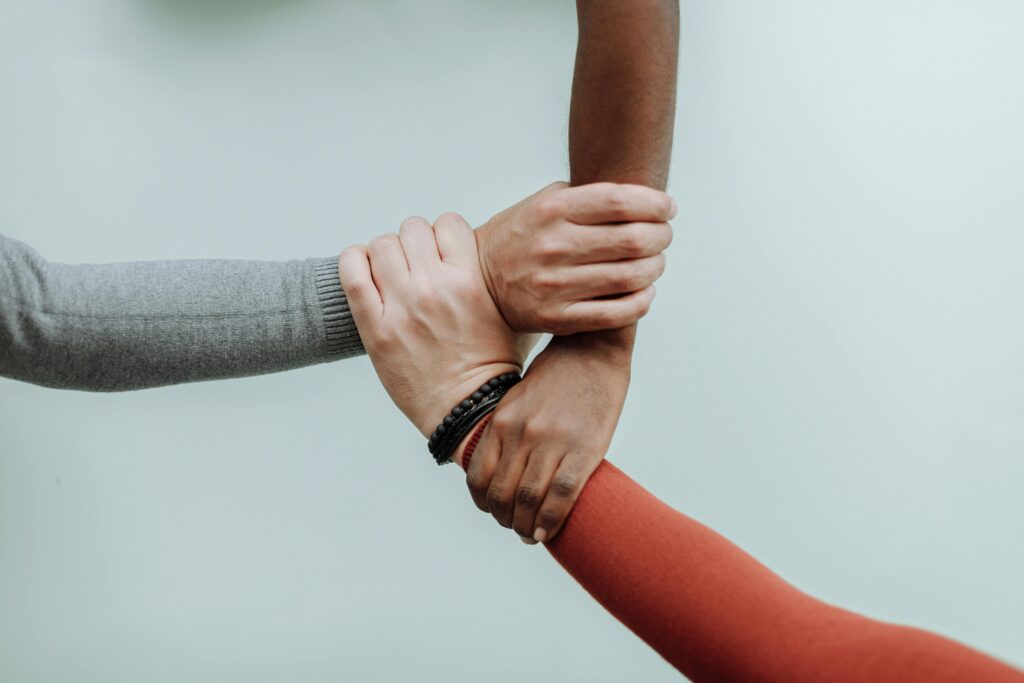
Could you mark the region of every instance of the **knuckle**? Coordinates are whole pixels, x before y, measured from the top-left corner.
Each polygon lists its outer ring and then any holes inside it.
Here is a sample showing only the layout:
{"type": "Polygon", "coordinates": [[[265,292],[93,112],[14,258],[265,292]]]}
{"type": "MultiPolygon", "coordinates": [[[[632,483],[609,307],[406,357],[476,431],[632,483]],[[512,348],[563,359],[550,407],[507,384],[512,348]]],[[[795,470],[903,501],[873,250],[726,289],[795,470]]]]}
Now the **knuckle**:
{"type": "Polygon", "coordinates": [[[634,226],[632,227],[622,228],[619,235],[619,248],[625,256],[632,258],[637,258],[648,254],[649,245],[648,240],[641,228],[634,226]]]}
{"type": "Polygon", "coordinates": [[[539,292],[546,293],[557,291],[565,286],[564,278],[559,273],[548,270],[541,270],[534,273],[532,277],[532,283],[535,290],[539,292]]]}
{"type": "Polygon", "coordinates": [[[484,496],[485,496],[489,484],[489,480],[479,473],[470,471],[472,472],[467,473],[466,481],[467,485],[471,492],[484,496]]]}
{"type": "Polygon", "coordinates": [[[660,193],[657,202],[657,210],[659,215],[667,217],[670,215],[672,207],[672,198],[665,192],[660,193]]]}
{"type": "Polygon", "coordinates": [[[494,412],[496,413],[490,422],[490,427],[499,437],[511,434],[516,425],[516,421],[514,417],[508,413],[499,411],[494,412]]]}
{"type": "Polygon", "coordinates": [[[565,244],[553,238],[542,238],[536,241],[535,250],[539,259],[546,261],[551,261],[563,256],[568,250],[565,244]]]}
{"type": "Polygon", "coordinates": [[[516,490],[515,501],[517,505],[530,508],[538,506],[540,498],[540,492],[535,486],[529,485],[522,485],[516,490]]]}
{"type": "Polygon", "coordinates": [[[566,205],[564,197],[561,192],[554,192],[537,198],[534,207],[536,214],[541,220],[546,221],[556,219],[565,213],[566,205]]]}
{"type": "Polygon", "coordinates": [[[439,216],[435,222],[439,224],[447,224],[462,223],[466,221],[459,213],[452,211],[445,211],[439,216]]]}
{"type": "Polygon", "coordinates": [[[522,432],[523,439],[530,442],[537,441],[544,439],[549,433],[546,425],[537,420],[531,420],[524,425],[522,432]]]}
{"type": "Polygon", "coordinates": [[[550,489],[554,495],[563,498],[574,498],[580,484],[580,479],[574,475],[568,474],[560,474],[555,476],[551,483],[550,489]]]}
{"type": "Polygon", "coordinates": [[[346,295],[355,297],[363,293],[368,290],[368,282],[361,277],[354,277],[350,274],[346,274],[342,273],[340,280],[346,295]]]}
{"type": "Polygon", "coordinates": [[[401,224],[401,228],[405,229],[412,228],[429,227],[430,224],[426,221],[426,219],[420,216],[411,216],[404,219],[401,224]]]}
{"type": "Polygon", "coordinates": [[[614,213],[617,217],[622,218],[629,214],[631,203],[631,194],[626,186],[615,184],[610,184],[605,192],[605,202],[608,209],[614,213]]]}
{"type": "Polygon", "coordinates": [[[486,499],[490,507],[495,510],[504,511],[511,507],[512,502],[508,492],[503,489],[492,486],[487,490],[486,499]]]}
{"type": "Polygon", "coordinates": [[[399,340],[399,337],[391,327],[386,327],[382,326],[373,337],[373,343],[374,350],[383,353],[387,353],[397,348],[399,340]]]}
{"type": "Polygon", "coordinates": [[[361,245],[350,245],[343,250],[340,255],[339,259],[348,259],[362,256],[365,249],[365,247],[361,245]]]}
{"type": "Polygon", "coordinates": [[[386,233],[373,238],[369,245],[370,249],[383,249],[393,247],[399,245],[399,236],[392,232],[390,233],[386,233]]]}
{"type": "Polygon", "coordinates": [[[614,288],[620,292],[628,292],[637,289],[643,279],[643,270],[635,265],[629,267],[621,270],[613,275],[611,279],[611,283],[614,288]]]}

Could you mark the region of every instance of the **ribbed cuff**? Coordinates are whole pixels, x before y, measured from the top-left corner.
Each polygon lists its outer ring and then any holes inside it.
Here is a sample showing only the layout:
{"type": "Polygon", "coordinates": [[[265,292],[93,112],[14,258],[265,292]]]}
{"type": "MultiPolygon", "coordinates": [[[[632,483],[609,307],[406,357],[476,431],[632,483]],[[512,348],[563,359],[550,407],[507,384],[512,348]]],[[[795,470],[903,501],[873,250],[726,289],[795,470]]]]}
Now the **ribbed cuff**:
{"type": "Polygon", "coordinates": [[[365,350],[350,311],[346,296],[340,282],[337,257],[322,260],[315,265],[315,284],[324,322],[325,344],[324,350],[325,360],[334,360],[364,354],[365,350]]]}

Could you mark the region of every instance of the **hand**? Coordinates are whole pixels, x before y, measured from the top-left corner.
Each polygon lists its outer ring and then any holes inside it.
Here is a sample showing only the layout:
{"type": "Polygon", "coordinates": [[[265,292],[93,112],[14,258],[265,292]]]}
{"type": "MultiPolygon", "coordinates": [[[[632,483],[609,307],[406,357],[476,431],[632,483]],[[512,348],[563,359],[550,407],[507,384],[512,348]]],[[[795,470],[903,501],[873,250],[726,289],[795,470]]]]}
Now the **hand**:
{"type": "Polygon", "coordinates": [[[484,431],[467,471],[467,483],[477,507],[491,513],[501,525],[513,528],[527,543],[548,541],[558,533],[586,483],[606,453],[623,406],[629,384],[632,335],[599,333],[555,338],[533,362],[523,380],[505,395],[484,431]]]}
{"type": "Polygon", "coordinates": [[[481,268],[493,299],[510,327],[522,332],[548,332],[561,335],[630,326],[647,313],[653,297],[652,283],[662,274],[666,262],[661,252],[671,243],[672,231],[667,222],[677,213],[676,202],[665,193],[643,186],[602,183],[570,188],[564,183],[555,183],[497,215],[476,231],[481,268]]]}
{"type": "Polygon", "coordinates": [[[422,218],[408,218],[402,223],[399,235],[387,234],[372,240],[368,248],[360,245],[346,249],[339,258],[341,281],[363,343],[388,394],[425,437],[429,435],[451,408],[485,382],[498,374],[520,371],[532,341],[524,335],[517,335],[506,323],[492,301],[481,274],[473,231],[461,216],[449,212],[441,216],[433,227],[422,218]]]}

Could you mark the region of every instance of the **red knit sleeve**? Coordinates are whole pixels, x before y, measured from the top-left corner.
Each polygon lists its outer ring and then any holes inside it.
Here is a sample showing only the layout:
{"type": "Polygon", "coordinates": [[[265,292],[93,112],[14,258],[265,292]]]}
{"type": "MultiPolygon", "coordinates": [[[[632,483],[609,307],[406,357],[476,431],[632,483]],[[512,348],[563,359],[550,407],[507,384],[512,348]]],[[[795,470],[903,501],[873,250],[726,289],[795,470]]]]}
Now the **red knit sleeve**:
{"type": "Polygon", "coordinates": [[[887,682],[916,683],[1024,681],[1023,672],[956,642],[922,630],[875,621],[829,605],[798,591],[742,550],[707,527],[667,506],[609,463],[603,463],[591,478],[562,532],[547,546],[554,557],[593,597],[684,674],[696,682],[871,683],[887,682]]]}

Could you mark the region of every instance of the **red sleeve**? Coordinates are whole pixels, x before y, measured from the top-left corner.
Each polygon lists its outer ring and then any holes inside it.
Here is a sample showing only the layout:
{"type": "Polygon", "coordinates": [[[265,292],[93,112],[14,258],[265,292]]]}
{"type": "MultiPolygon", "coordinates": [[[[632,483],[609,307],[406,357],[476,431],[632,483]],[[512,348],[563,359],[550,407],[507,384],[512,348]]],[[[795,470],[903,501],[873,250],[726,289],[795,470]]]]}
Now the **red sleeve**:
{"type": "Polygon", "coordinates": [[[685,675],[697,682],[748,681],[790,683],[838,683],[898,681],[902,683],[981,682],[1024,682],[1024,673],[961,644],[926,631],[880,622],[828,605],[795,589],[738,547],[705,526],[666,505],[609,463],[603,463],[591,478],[562,532],[547,546],[554,557],[601,604],[685,675]]]}

